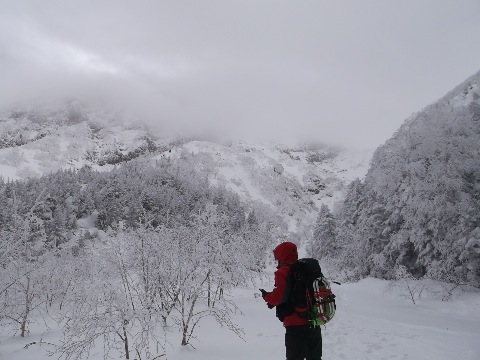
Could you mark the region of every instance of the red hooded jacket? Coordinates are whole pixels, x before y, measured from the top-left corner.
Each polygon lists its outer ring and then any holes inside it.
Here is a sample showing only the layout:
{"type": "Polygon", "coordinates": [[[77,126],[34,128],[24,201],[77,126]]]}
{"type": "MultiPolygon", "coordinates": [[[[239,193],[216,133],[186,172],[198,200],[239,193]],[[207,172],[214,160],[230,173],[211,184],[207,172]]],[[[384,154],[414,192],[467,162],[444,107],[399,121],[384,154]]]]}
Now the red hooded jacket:
{"type": "MultiPolygon", "coordinates": [[[[287,285],[287,280],[291,264],[298,260],[297,246],[290,242],[284,242],[277,246],[273,251],[275,258],[278,262],[277,270],[275,273],[275,288],[264,296],[265,301],[269,304],[275,306],[279,305],[286,301],[286,296],[285,292],[287,285]]],[[[301,317],[296,313],[294,311],[292,314],[285,317],[283,321],[284,326],[308,325],[308,320],[301,317]]]]}

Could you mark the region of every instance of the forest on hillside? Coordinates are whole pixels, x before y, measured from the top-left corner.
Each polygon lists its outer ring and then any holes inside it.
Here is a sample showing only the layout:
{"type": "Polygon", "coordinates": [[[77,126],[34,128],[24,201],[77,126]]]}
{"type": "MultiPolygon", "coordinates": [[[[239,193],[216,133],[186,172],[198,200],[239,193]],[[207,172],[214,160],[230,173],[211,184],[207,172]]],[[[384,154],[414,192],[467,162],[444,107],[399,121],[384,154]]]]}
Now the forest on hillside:
{"type": "Polygon", "coordinates": [[[245,284],[262,272],[274,239],[286,229],[282,221],[269,210],[258,205],[246,205],[240,202],[238,196],[221,187],[209,186],[208,179],[194,170],[194,158],[186,155],[175,163],[167,159],[136,159],[111,172],[98,172],[86,167],[76,171],[59,171],[42,177],[19,181],[0,180],[0,203],[7,205],[0,208],[0,323],[20,336],[27,335],[32,320],[52,315],[63,330],[62,345],[58,347],[58,354],[68,359],[80,355],[86,356],[98,338],[104,338],[107,348],[124,350],[125,354],[146,351],[164,346],[163,330],[177,328],[182,334],[182,345],[188,344],[198,323],[205,317],[213,317],[222,325],[240,335],[241,331],[229,318],[237,307],[227,294],[231,288],[245,284]]]}
{"type": "Polygon", "coordinates": [[[315,229],[314,243],[327,251],[316,250],[318,254],[341,270],[349,269],[351,275],[355,277],[371,276],[392,279],[401,274],[419,278],[426,277],[451,282],[480,286],[480,110],[479,73],[439,101],[407,120],[392,138],[376,150],[370,168],[364,181],[358,180],[351,183],[342,206],[334,214],[327,208],[322,208],[315,229]]]}

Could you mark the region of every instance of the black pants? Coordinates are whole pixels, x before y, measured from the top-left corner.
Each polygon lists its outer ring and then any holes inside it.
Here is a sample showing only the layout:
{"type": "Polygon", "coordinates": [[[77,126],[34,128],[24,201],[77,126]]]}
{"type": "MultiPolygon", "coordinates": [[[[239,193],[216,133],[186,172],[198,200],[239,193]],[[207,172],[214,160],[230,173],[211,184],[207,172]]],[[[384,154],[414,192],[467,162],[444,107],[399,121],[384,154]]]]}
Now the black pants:
{"type": "Polygon", "coordinates": [[[303,326],[290,326],[286,327],[285,339],[286,355],[286,360],[321,360],[322,354],[322,344],[321,327],[312,328],[308,325],[303,326]]]}

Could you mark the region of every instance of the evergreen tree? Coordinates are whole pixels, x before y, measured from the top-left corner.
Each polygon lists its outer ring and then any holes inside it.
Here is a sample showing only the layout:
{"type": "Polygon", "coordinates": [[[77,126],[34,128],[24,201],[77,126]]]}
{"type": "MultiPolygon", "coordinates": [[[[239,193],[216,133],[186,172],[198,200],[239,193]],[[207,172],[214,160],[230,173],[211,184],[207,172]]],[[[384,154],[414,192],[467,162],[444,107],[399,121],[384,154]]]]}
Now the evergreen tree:
{"type": "Polygon", "coordinates": [[[324,257],[333,257],[337,255],[339,247],[337,246],[336,239],[336,222],[327,205],[322,204],[317,219],[316,224],[314,229],[310,256],[320,259],[324,257]]]}

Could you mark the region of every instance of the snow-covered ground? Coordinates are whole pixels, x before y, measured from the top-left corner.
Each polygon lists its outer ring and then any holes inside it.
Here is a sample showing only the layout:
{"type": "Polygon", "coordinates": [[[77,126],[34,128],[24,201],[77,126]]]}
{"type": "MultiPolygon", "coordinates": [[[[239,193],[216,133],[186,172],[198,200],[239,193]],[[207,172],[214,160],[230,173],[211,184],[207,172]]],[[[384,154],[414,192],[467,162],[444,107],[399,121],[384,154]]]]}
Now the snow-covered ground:
{"type": "MultiPolygon", "coordinates": [[[[399,295],[398,290],[386,292],[387,281],[368,278],[356,283],[333,285],[334,291],[337,295],[337,315],[323,330],[324,346],[324,359],[333,360],[347,359],[352,360],[400,359],[443,360],[459,359],[464,360],[478,360],[480,356],[480,295],[472,293],[465,293],[451,301],[446,302],[437,297],[427,295],[415,305],[399,295]]],[[[275,317],[274,310],[268,309],[262,299],[253,295],[257,292],[254,288],[236,290],[234,294],[236,302],[244,314],[235,316],[235,321],[246,331],[243,340],[224,328],[220,328],[212,319],[203,320],[196,332],[197,337],[192,342],[193,347],[181,347],[179,335],[170,333],[170,342],[166,346],[168,360],[267,360],[284,358],[284,330],[281,324],[275,317]]],[[[12,337],[4,329],[0,333],[0,360],[27,360],[48,359],[47,350],[53,350],[53,344],[58,342],[58,330],[42,335],[40,331],[32,333],[26,338],[12,337]],[[40,337],[45,342],[39,346],[40,337]],[[38,343],[29,346],[25,346],[34,342],[38,343]]],[[[101,360],[103,354],[100,348],[91,353],[91,360],[101,360]]],[[[273,285],[266,279],[261,285],[268,289],[273,285]]],[[[112,354],[115,360],[123,357],[112,354]]]]}

